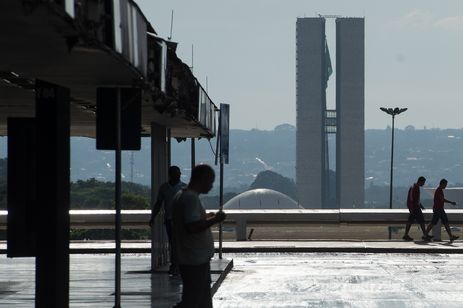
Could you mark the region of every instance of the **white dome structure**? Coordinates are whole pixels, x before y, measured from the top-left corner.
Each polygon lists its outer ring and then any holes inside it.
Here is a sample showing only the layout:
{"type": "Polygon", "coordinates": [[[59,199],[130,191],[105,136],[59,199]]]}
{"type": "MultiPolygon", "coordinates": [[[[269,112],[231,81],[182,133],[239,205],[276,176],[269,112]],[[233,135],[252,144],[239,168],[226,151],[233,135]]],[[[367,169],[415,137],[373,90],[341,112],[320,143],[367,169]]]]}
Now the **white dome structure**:
{"type": "Polygon", "coordinates": [[[234,197],[224,204],[224,209],[302,209],[302,207],[295,201],[286,195],[276,191],[269,189],[254,189],[242,193],[234,197]]]}

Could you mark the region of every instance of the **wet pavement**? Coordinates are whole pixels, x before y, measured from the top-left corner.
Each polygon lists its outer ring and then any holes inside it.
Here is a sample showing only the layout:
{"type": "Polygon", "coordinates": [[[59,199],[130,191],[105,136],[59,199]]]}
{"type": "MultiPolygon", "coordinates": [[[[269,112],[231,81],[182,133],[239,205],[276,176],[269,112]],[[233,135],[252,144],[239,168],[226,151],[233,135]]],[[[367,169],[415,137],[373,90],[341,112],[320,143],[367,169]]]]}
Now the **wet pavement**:
{"type": "MultiPolygon", "coordinates": [[[[150,254],[129,254],[122,255],[121,302],[121,307],[148,308],[163,308],[170,307],[181,299],[181,281],[180,277],[169,276],[167,267],[159,268],[152,274],[150,270],[150,254]]],[[[114,275],[114,255],[107,254],[97,255],[70,255],[70,307],[90,307],[101,308],[114,306],[114,292],[115,288],[114,275]]],[[[34,307],[35,289],[35,265],[34,258],[20,258],[10,259],[4,255],[0,255],[0,308],[27,308],[34,307]]],[[[232,260],[220,260],[214,259],[211,263],[211,275],[213,292],[217,289],[232,266],[232,260]]]]}
{"type": "Polygon", "coordinates": [[[245,254],[226,254],[225,257],[234,259],[234,267],[220,287],[214,298],[214,308],[234,307],[463,307],[463,254],[424,254],[344,253],[247,253],[245,254]]]}
{"type": "MultiPolygon", "coordinates": [[[[453,242],[349,241],[248,241],[244,242],[224,242],[224,255],[225,263],[217,265],[213,274],[214,286],[219,288],[214,297],[214,307],[236,307],[240,308],[257,307],[463,307],[463,241],[453,242]],[[233,259],[233,268],[220,286],[220,280],[224,278],[224,269],[229,263],[233,259]]],[[[150,254],[137,252],[150,251],[149,242],[123,242],[123,248],[131,254],[124,254],[122,260],[122,307],[169,307],[180,299],[182,280],[168,275],[166,267],[150,274],[150,254]]],[[[109,252],[114,249],[114,243],[90,242],[74,243],[70,244],[72,252],[85,252],[85,254],[71,254],[71,270],[70,293],[71,307],[112,307],[114,302],[114,255],[109,252]]],[[[0,257],[0,307],[34,307],[34,258],[8,259],[3,253],[0,257]]],[[[0,243],[0,252],[6,248],[5,243],[0,243]]]]}

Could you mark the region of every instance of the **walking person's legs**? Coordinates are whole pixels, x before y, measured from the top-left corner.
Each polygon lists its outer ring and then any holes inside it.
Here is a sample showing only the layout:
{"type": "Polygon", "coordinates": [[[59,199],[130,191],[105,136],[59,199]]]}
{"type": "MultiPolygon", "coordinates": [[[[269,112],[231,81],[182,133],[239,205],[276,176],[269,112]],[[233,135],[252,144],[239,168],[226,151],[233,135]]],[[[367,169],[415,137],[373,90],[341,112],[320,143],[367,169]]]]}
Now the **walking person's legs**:
{"type": "Polygon", "coordinates": [[[431,223],[429,223],[426,229],[426,234],[429,234],[430,230],[431,231],[435,224],[434,225],[431,221],[431,223]]]}
{"type": "Polygon", "coordinates": [[[419,223],[421,230],[423,234],[422,239],[426,241],[427,241],[431,240],[432,236],[429,236],[426,230],[425,222],[423,213],[422,213],[421,209],[416,209],[414,212],[415,218],[418,223],[419,223]]]}
{"type": "Polygon", "coordinates": [[[430,234],[429,233],[432,229],[438,222],[441,217],[438,211],[437,210],[433,210],[433,216],[431,221],[427,227],[426,230],[426,234],[430,234]]]}
{"type": "Polygon", "coordinates": [[[174,247],[174,243],[172,229],[172,220],[166,220],[165,222],[165,226],[168,239],[169,247],[169,257],[170,263],[169,274],[178,274],[179,271],[176,256],[176,252],[174,247]]]}
{"type": "Polygon", "coordinates": [[[427,236],[428,234],[427,230],[426,229],[425,223],[423,221],[421,224],[420,222],[420,227],[423,233],[423,236],[427,236]]]}
{"type": "Polygon", "coordinates": [[[406,241],[411,241],[414,239],[409,236],[409,232],[412,224],[414,222],[415,218],[412,212],[410,211],[408,218],[408,220],[406,224],[404,236],[401,238],[406,241]]]}
{"type": "Polygon", "coordinates": [[[405,231],[404,236],[408,236],[411,226],[411,223],[407,222],[405,229],[405,231]]]}
{"type": "Polygon", "coordinates": [[[447,232],[449,236],[449,240],[452,241],[453,241],[459,238],[459,236],[456,236],[452,234],[449,224],[447,215],[443,209],[442,212],[440,214],[442,222],[444,225],[447,232]]]}

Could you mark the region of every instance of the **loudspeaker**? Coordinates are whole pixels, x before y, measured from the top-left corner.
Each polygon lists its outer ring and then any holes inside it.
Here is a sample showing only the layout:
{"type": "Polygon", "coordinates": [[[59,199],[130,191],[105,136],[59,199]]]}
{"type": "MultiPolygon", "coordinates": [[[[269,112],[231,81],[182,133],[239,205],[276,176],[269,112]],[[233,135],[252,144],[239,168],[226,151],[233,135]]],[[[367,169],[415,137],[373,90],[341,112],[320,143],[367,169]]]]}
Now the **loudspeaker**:
{"type": "Polygon", "coordinates": [[[120,99],[121,125],[121,150],[140,150],[141,146],[141,89],[133,88],[97,88],[96,143],[97,150],[116,150],[116,139],[117,103],[120,99]]]}

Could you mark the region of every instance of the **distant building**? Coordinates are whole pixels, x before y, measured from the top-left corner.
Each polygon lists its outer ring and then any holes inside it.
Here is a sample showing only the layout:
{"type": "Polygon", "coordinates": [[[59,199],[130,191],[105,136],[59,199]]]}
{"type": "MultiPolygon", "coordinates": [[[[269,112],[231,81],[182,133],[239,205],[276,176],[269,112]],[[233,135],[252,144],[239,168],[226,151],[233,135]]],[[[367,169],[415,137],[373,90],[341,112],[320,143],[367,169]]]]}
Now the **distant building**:
{"type": "Polygon", "coordinates": [[[304,208],[328,208],[332,207],[343,208],[362,207],[364,200],[364,18],[336,18],[336,110],[327,110],[326,99],[327,82],[332,70],[325,33],[325,18],[298,18],[296,25],[296,96],[297,115],[296,120],[296,180],[299,202],[304,208]],[[331,187],[329,179],[328,142],[328,134],[336,134],[336,187],[331,187]],[[336,201],[332,202],[329,198],[331,191],[336,191],[336,201]]]}

